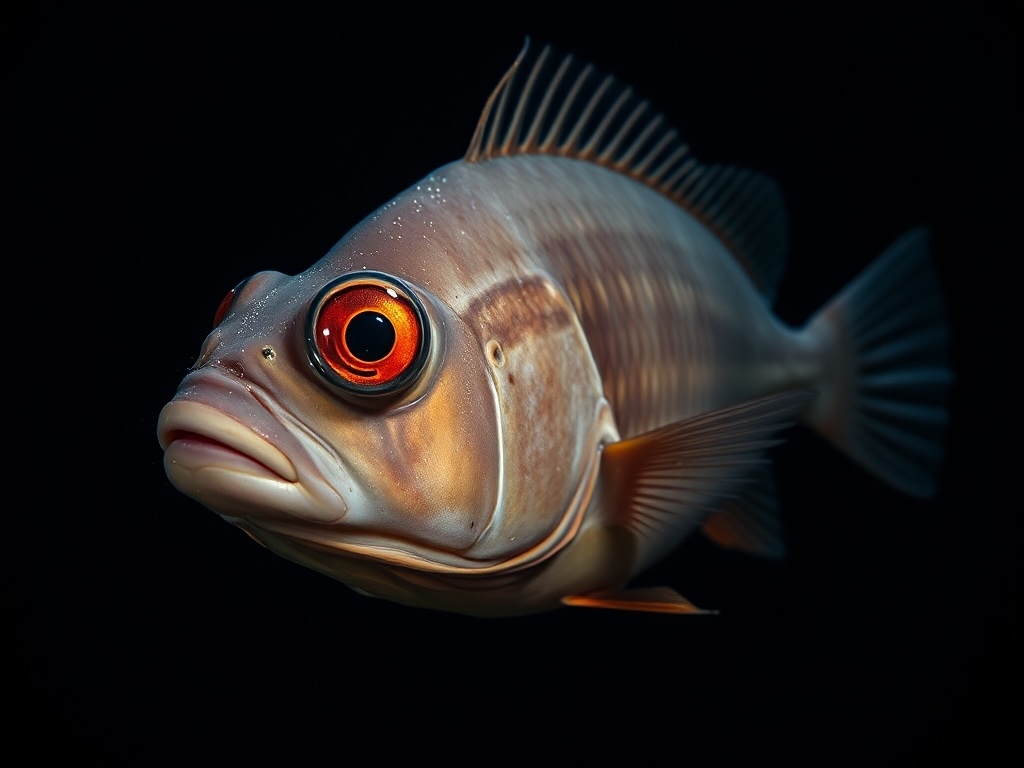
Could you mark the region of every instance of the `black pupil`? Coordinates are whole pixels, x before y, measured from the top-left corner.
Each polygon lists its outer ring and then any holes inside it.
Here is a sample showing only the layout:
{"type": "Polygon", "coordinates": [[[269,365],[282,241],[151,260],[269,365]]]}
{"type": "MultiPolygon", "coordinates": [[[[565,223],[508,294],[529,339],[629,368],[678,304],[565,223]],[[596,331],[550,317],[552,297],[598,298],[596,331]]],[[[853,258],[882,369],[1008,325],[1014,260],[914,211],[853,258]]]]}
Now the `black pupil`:
{"type": "Polygon", "coordinates": [[[380,360],[387,356],[394,346],[396,335],[392,324],[385,316],[373,311],[364,311],[352,318],[345,331],[345,343],[351,354],[360,360],[366,362],[372,362],[380,360]]]}

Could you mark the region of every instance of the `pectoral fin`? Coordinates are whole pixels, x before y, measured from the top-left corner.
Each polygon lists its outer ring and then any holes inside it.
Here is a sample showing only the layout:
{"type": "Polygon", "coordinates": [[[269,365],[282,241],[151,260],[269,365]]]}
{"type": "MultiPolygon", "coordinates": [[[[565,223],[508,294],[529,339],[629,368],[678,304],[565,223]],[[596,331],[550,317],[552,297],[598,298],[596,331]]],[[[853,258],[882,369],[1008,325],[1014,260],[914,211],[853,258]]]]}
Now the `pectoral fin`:
{"type": "Polygon", "coordinates": [[[700,609],[670,587],[655,587],[595,593],[586,595],[570,595],[562,598],[562,603],[569,606],[599,608],[660,613],[685,614],[705,614],[718,612],[700,609]]]}
{"type": "Polygon", "coordinates": [[[774,559],[781,559],[787,553],[778,514],[774,479],[768,466],[762,466],[756,472],[741,497],[727,502],[723,509],[710,516],[703,526],[702,532],[720,546],[774,559]]]}
{"type": "MultiPolygon", "coordinates": [[[[602,490],[614,523],[636,534],[642,560],[650,563],[676,545],[689,530],[703,525],[710,515],[727,508],[738,511],[748,506],[743,499],[752,499],[751,487],[764,472],[765,450],[779,441],[774,434],[792,423],[795,417],[816,395],[809,390],[795,390],[757,398],[690,418],[605,447],[601,466],[602,490]]],[[[770,543],[771,534],[759,542],[731,521],[729,513],[709,530],[713,538],[752,548],[782,549],[770,543]]]]}

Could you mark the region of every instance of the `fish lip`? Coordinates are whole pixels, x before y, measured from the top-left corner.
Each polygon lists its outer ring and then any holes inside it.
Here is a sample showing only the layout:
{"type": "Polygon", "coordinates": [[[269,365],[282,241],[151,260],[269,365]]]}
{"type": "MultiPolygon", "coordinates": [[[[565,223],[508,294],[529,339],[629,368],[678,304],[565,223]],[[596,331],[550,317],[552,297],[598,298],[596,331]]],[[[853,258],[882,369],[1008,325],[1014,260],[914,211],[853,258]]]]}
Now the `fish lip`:
{"type": "Polygon", "coordinates": [[[157,438],[164,451],[164,467],[170,482],[179,490],[225,518],[240,516],[249,519],[305,519],[321,524],[334,524],[348,515],[348,503],[324,471],[332,469],[332,457],[323,455],[316,438],[305,434],[287,409],[259,385],[216,366],[205,366],[190,373],[181,383],[175,397],[162,409],[157,426],[157,438]]]}
{"type": "MultiPolygon", "coordinates": [[[[174,400],[166,405],[161,412],[158,423],[158,439],[164,452],[171,451],[174,443],[191,443],[193,452],[216,450],[234,453],[245,459],[275,479],[293,483],[299,481],[299,475],[294,464],[283,452],[249,428],[215,408],[201,403],[189,400],[174,400]]],[[[189,449],[179,445],[177,453],[189,449]]]]}

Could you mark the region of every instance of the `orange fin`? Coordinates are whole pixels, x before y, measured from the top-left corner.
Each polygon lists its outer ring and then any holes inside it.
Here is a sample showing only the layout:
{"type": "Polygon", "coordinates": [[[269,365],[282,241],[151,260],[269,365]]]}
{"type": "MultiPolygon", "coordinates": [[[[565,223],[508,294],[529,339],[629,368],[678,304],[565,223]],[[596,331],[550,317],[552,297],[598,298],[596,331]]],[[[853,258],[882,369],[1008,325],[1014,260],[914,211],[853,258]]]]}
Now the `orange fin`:
{"type": "Polygon", "coordinates": [[[715,614],[719,612],[700,609],[670,587],[654,587],[606,592],[601,592],[584,595],[572,595],[563,597],[561,602],[565,605],[571,606],[660,613],[685,614],[715,614]]]}

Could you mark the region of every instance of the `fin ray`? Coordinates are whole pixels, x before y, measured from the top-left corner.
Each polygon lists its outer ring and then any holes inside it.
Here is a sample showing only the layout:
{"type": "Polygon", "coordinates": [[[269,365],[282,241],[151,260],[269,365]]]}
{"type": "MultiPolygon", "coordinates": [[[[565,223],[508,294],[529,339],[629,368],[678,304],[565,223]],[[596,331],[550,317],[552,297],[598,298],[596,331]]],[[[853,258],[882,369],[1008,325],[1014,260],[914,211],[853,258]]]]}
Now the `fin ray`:
{"type": "Polygon", "coordinates": [[[714,614],[718,612],[698,608],[691,602],[669,587],[655,587],[653,588],[640,588],[583,595],[569,595],[562,598],[562,603],[569,606],[599,608],[660,613],[683,614],[714,614]]]}
{"type": "Polygon", "coordinates": [[[810,319],[804,330],[807,337],[828,347],[821,350],[827,360],[821,397],[808,412],[807,420],[829,440],[863,466],[893,486],[915,496],[928,497],[935,493],[938,466],[942,459],[945,427],[948,421],[948,393],[954,377],[948,363],[948,331],[938,283],[929,261],[928,232],[917,228],[904,235],[810,319]]]}
{"type": "MultiPolygon", "coordinates": [[[[766,474],[765,450],[779,441],[774,434],[792,423],[796,415],[815,397],[809,390],[793,390],[751,400],[702,414],[605,447],[601,471],[602,493],[608,494],[607,507],[618,511],[611,522],[636,534],[642,550],[658,553],[676,543],[687,530],[703,525],[709,516],[731,505],[736,514],[758,499],[757,492],[748,489],[766,474]]],[[[762,542],[758,548],[776,552],[780,547],[770,542],[771,537],[734,536],[735,541],[762,542]]],[[[761,503],[762,510],[772,509],[770,502],[761,503]]]]}
{"type": "Polygon", "coordinates": [[[527,39],[523,49],[487,101],[464,159],[471,164],[499,157],[532,154],[556,155],[596,163],[646,184],[681,206],[713,231],[740,262],[769,302],[773,299],[784,268],[788,223],[777,184],[758,174],[733,167],[700,165],[674,129],[645,101],[610,75],[600,75],[592,65],[577,62],[570,56],[554,56],[547,45],[536,53],[527,39]]]}
{"type": "Polygon", "coordinates": [[[727,503],[722,510],[712,515],[703,526],[702,532],[720,546],[774,559],[781,559],[786,552],[781,523],[778,516],[777,501],[773,476],[766,464],[760,468],[755,480],[747,485],[742,495],[727,503]]]}

